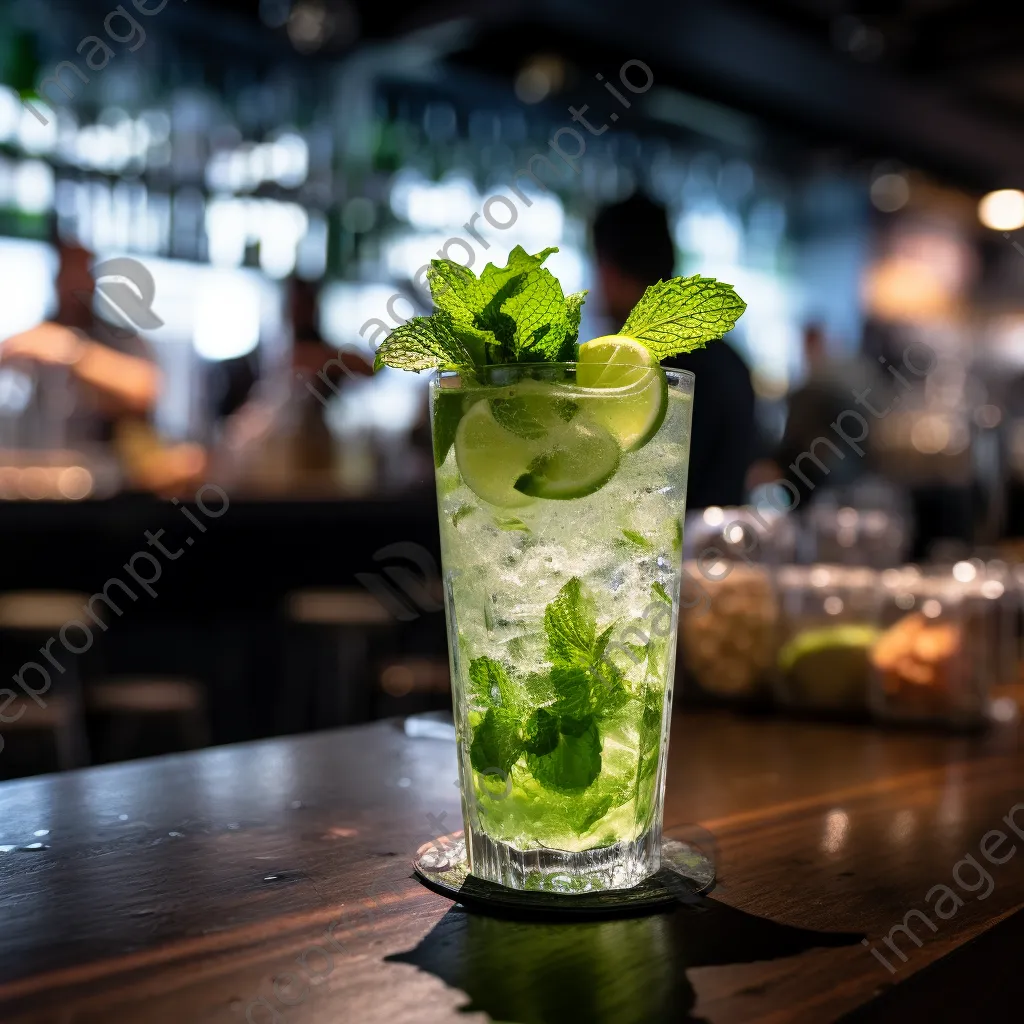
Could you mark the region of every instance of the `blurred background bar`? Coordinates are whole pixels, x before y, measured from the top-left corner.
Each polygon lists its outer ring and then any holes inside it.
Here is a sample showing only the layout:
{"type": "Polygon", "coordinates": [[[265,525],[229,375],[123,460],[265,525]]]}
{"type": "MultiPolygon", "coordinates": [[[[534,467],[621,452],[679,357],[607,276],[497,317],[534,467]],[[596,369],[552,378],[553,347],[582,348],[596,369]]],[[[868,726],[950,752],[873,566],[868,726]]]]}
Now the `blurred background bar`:
{"type": "Polygon", "coordinates": [[[620,289],[646,286],[651,254],[666,249],[675,274],[700,273],[732,282],[749,305],[724,354],[696,353],[697,393],[685,557],[693,586],[680,640],[683,701],[726,703],[744,713],[836,714],[869,724],[973,728],[1019,713],[1024,565],[1024,82],[1024,17],[964,1],[893,5],[807,0],[629,5],[573,0],[370,4],[361,0],[133,0],[116,9],[101,0],[0,0],[0,665],[16,699],[0,705],[0,777],[443,708],[450,704],[425,376],[372,368],[374,351],[393,326],[431,310],[424,267],[440,254],[475,268],[504,262],[512,246],[560,248],[548,264],[567,292],[590,288],[580,337],[615,332],[620,289]]]}

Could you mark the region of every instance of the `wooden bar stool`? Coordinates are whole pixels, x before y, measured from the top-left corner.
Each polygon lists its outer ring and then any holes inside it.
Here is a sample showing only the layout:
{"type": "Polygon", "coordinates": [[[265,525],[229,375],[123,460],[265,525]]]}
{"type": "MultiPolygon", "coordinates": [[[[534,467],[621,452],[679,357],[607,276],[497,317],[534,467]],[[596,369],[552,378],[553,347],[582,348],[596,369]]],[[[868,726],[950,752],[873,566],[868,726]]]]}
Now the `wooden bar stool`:
{"type": "Polygon", "coordinates": [[[275,718],[279,732],[287,733],[351,724],[368,720],[372,714],[374,681],[370,669],[371,638],[394,624],[394,616],[375,596],[360,588],[296,590],[286,597],[285,688],[275,718]]]}
{"type": "Polygon", "coordinates": [[[392,657],[379,666],[375,716],[379,718],[421,713],[451,707],[451,686],[449,661],[447,657],[423,655],[392,657]]]}
{"type": "Polygon", "coordinates": [[[107,762],[185,749],[200,749],[210,744],[205,687],[200,682],[187,678],[149,677],[114,677],[86,686],[86,706],[90,717],[98,722],[105,719],[107,728],[98,732],[106,740],[97,751],[107,762]]]}
{"type": "Polygon", "coordinates": [[[0,730],[5,736],[6,758],[29,764],[42,771],[80,767],[89,763],[89,748],[83,712],[82,681],[86,666],[94,659],[102,628],[89,613],[87,595],[68,591],[17,591],[0,594],[0,661],[5,681],[14,677],[13,683],[5,687],[22,696],[22,700],[7,705],[0,730]],[[49,757],[19,756],[18,748],[27,746],[22,741],[39,732],[51,735],[53,754],[49,757]]]}

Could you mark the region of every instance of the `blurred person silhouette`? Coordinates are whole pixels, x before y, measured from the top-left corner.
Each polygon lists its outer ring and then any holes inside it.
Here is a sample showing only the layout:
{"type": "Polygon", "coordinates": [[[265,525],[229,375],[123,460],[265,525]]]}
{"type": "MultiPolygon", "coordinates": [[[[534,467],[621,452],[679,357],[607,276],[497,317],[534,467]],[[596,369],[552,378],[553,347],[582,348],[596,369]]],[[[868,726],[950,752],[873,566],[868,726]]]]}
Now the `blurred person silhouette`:
{"type": "Polygon", "coordinates": [[[95,284],[91,268],[93,257],[89,250],[62,240],[58,247],[59,267],[55,283],[59,305],[54,318],[7,339],[0,350],[0,361],[19,359],[42,366],[66,367],[81,387],[75,412],[80,418],[87,416],[96,420],[83,439],[109,440],[112,423],[121,415],[148,416],[156,403],[160,388],[160,376],[147,346],[137,335],[101,322],[94,311],[95,284]]]}
{"type": "Polygon", "coordinates": [[[229,416],[224,432],[224,454],[232,473],[251,481],[257,478],[275,487],[290,487],[301,481],[329,476],[334,466],[335,443],[325,418],[327,408],[350,382],[373,375],[372,365],[358,353],[349,350],[337,351],[324,339],[319,324],[319,285],[294,277],[288,283],[287,303],[292,332],[291,358],[286,373],[258,382],[243,405],[229,416]]]}
{"type": "MultiPolygon", "coordinates": [[[[696,379],[689,464],[687,502],[690,508],[742,505],[745,499],[745,475],[755,453],[755,399],[748,367],[728,342],[717,340],[700,349],[664,360],[665,366],[694,372],[696,379]]],[[[601,292],[608,313],[619,329],[649,285],[674,276],[675,252],[665,208],[638,193],[627,200],[602,208],[595,219],[592,232],[601,292]]]]}
{"type": "Polygon", "coordinates": [[[68,378],[75,384],[62,406],[66,413],[67,440],[77,448],[110,443],[119,457],[128,480],[134,486],[157,491],[173,490],[200,476],[206,462],[201,448],[194,445],[163,445],[149,422],[160,394],[162,379],[149,347],[134,330],[123,327],[139,309],[153,316],[151,309],[131,299],[129,311],[120,308],[106,291],[100,293],[121,324],[115,324],[96,313],[96,284],[93,274],[93,254],[74,242],[55,236],[59,265],[56,278],[57,308],[54,318],[7,339],[0,347],[0,363],[27,363],[36,368],[37,386],[64,386],[68,378]]]}
{"type": "Polygon", "coordinates": [[[803,352],[806,375],[804,382],[790,393],[787,400],[788,411],[786,424],[775,459],[782,475],[797,488],[802,501],[818,488],[846,486],[862,475],[867,468],[865,460],[850,452],[831,426],[846,411],[858,411],[855,394],[873,382],[863,361],[858,358],[838,358],[830,353],[826,331],[821,322],[809,321],[803,328],[803,352]]]}

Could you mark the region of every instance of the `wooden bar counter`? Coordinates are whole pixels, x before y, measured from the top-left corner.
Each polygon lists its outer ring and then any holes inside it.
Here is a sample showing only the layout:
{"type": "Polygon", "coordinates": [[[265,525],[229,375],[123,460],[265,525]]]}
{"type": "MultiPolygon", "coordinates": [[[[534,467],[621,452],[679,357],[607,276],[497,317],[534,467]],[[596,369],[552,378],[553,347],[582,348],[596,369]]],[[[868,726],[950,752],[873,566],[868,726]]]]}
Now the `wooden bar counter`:
{"type": "Polygon", "coordinates": [[[1024,756],[1017,724],[1003,725],[985,737],[954,737],[687,712],[674,721],[665,816],[666,833],[714,845],[720,883],[709,897],[654,916],[570,924],[514,921],[471,914],[422,887],[411,875],[410,856],[424,841],[461,826],[453,742],[408,736],[401,720],[8,783],[0,785],[0,1021],[45,1024],[228,1022],[311,1024],[430,1022],[586,1022],[977,1021],[1019,1020],[1024,1001],[1024,756]]]}

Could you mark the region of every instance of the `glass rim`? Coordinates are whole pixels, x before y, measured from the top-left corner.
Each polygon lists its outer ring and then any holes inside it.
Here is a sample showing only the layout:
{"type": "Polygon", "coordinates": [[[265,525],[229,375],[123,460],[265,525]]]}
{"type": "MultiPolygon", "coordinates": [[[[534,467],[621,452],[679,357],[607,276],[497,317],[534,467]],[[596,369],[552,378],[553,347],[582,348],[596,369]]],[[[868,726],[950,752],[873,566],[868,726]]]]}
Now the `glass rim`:
{"type": "MultiPolygon", "coordinates": [[[[508,371],[528,372],[537,369],[574,369],[581,364],[577,361],[539,362],[528,362],[489,364],[482,367],[472,367],[473,372],[508,371]]],[[[665,367],[656,364],[668,375],[676,375],[678,379],[674,381],[669,376],[668,387],[675,388],[693,386],[697,376],[691,371],[674,367],[665,367]]],[[[464,371],[449,369],[433,369],[429,376],[430,387],[439,388],[442,381],[461,377],[464,371]]],[[[498,384],[483,380],[473,380],[472,384],[479,387],[508,387],[508,383],[498,384]]],[[[638,367],[635,363],[619,362],[605,364],[636,369],[649,369],[646,367],[638,367]]],[[[570,382],[568,386],[581,387],[570,382]]]]}

